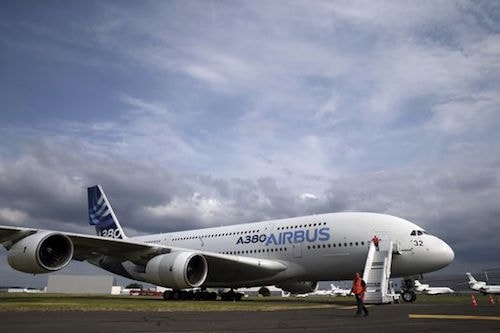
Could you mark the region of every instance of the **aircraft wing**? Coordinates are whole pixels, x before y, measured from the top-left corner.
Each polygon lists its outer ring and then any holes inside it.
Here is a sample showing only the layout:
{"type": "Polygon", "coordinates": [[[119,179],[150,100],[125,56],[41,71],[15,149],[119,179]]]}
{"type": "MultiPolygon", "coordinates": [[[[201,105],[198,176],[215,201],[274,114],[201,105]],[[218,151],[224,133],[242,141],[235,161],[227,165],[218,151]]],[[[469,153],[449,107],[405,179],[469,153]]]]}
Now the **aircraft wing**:
{"type": "Polygon", "coordinates": [[[52,232],[68,236],[72,241],[74,248],[74,252],[73,259],[80,261],[103,255],[119,258],[123,257],[125,260],[129,260],[139,264],[146,262],[152,257],[160,254],[172,252],[170,248],[159,245],[152,245],[134,241],[89,235],[27,228],[4,226],[0,226],[0,242],[8,251],[13,244],[26,237],[41,232],[52,232]]]}
{"type": "Polygon", "coordinates": [[[195,252],[204,256],[207,261],[209,268],[207,283],[219,283],[245,281],[266,278],[286,269],[286,265],[277,261],[232,255],[226,255],[210,252],[166,246],[158,244],[151,244],[136,242],[132,239],[117,239],[90,235],[24,228],[4,226],[0,226],[0,243],[8,250],[13,244],[26,237],[41,232],[52,232],[64,235],[70,238],[74,247],[73,260],[82,261],[103,256],[112,257],[114,261],[124,262],[131,261],[138,265],[145,265],[151,258],[162,254],[179,251],[195,252]]]}
{"type": "Polygon", "coordinates": [[[232,255],[224,255],[216,253],[183,248],[165,246],[157,244],[148,244],[131,241],[130,239],[125,240],[75,234],[68,234],[74,245],[75,251],[74,259],[80,260],[84,260],[91,256],[102,255],[106,255],[122,261],[131,261],[140,265],[144,265],[152,258],[158,255],[173,252],[195,252],[205,257],[208,263],[209,271],[207,279],[207,283],[224,283],[230,281],[242,281],[253,280],[261,278],[269,277],[287,268],[283,263],[271,260],[262,259],[232,255]]]}
{"type": "Polygon", "coordinates": [[[36,233],[37,231],[36,229],[20,228],[16,227],[0,226],[0,242],[7,250],[15,243],[21,239],[32,234],[36,233]]]}
{"type": "Polygon", "coordinates": [[[263,259],[248,257],[244,257],[232,255],[222,255],[215,253],[201,252],[200,254],[204,255],[208,262],[209,270],[207,281],[208,284],[222,284],[229,281],[239,282],[250,281],[270,277],[288,268],[284,263],[278,261],[263,259]]]}

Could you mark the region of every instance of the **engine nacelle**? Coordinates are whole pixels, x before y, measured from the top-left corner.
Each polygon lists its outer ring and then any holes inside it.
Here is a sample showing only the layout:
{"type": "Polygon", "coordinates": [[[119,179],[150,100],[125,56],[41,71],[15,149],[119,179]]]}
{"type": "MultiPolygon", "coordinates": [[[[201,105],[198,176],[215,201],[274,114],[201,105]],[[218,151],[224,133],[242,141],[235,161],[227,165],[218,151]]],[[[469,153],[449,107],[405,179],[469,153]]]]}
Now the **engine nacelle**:
{"type": "Polygon", "coordinates": [[[275,286],[293,294],[303,294],[313,292],[318,289],[318,282],[316,281],[295,281],[291,282],[284,282],[275,286]]]}
{"type": "Polygon", "coordinates": [[[29,273],[44,273],[57,271],[65,267],[69,263],[73,256],[74,250],[73,244],[68,236],[59,233],[49,232],[38,232],[38,233],[25,237],[13,245],[8,253],[8,262],[11,267],[19,271],[29,273]]]}
{"type": "Polygon", "coordinates": [[[145,271],[145,276],[148,282],[165,287],[176,289],[194,288],[200,286],[205,282],[208,272],[208,265],[206,259],[202,255],[192,252],[173,252],[166,254],[160,255],[153,258],[147,263],[145,271]]]}

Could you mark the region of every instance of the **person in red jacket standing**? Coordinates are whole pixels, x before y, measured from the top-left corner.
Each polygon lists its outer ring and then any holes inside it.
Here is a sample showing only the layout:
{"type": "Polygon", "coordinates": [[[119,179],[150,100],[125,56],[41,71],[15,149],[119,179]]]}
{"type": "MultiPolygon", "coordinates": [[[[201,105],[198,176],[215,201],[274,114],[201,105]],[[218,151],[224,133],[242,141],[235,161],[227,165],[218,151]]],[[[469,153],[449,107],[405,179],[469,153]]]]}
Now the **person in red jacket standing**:
{"type": "Polygon", "coordinates": [[[359,273],[356,273],[352,284],[351,293],[355,293],[354,294],[356,298],[357,306],[357,310],[356,317],[360,317],[362,314],[363,311],[364,313],[364,317],[368,316],[368,311],[365,305],[364,304],[364,298],[366,290],[366,284],[362,278],[361,277],[359,273]]]}
{"type": "Polygon", "coordinates": [[[372,237],[372,242],[373,242],[375,246],[377,251],[379,251],[379,242],[380,240],[375,234],[373,238],[372,237]]]}

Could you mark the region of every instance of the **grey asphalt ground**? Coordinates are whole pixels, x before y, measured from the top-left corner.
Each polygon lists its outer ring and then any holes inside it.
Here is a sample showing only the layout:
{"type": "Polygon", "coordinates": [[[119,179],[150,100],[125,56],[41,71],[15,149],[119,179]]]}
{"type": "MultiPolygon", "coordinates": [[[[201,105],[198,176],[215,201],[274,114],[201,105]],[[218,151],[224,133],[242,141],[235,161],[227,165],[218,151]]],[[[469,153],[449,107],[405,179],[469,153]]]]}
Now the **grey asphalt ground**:
{"type": "Polygon", "coordinates": [[[0,332],[25,332],[60,332],[81,333],[103,332],[107,333],[142,332],[344,332],[365,332],[369,333],[384,332],[500,332],[500,305],[479,306],[475,308],[464,304],[443,305],[429,304],[395,304],[369,307],[370,316],[363,318],[353,318],[355,310],[351,307],[334,307],[317,309],[250,312],[85,312],[0,312],[0,332]],[[456,317],[445,319],[424,319],[410,318],[415,315],[448,315],[473,317],[456,317]]]}

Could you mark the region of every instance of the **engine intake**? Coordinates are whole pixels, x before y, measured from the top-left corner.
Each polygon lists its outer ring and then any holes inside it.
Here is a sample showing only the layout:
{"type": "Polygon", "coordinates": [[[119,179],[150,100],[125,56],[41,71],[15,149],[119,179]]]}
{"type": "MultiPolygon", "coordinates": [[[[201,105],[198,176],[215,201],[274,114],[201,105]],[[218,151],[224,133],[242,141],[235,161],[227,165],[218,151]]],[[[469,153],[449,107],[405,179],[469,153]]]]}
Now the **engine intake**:
{"type": "Polygon", "coordinates": [[[44,273],[57,271],[68,265],[73,256],[74,250],[73,244],[68,236],[59,233],[47,232],[39,232],[22,239],[12,246],[8,254],[8,262],[11,267],[19,271],[30,273],[44,273]]]}
{"type": "Polygon", "coordinates": [[[208,265],[206,259],[202,255],[192,252],[174,252],[157,256],[151,259],[146,265],[145,274],[147,281],[161,286],[176,289],[193,288],[201,286],[205,282],[208,272],[208,265]]]}

